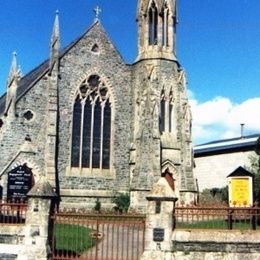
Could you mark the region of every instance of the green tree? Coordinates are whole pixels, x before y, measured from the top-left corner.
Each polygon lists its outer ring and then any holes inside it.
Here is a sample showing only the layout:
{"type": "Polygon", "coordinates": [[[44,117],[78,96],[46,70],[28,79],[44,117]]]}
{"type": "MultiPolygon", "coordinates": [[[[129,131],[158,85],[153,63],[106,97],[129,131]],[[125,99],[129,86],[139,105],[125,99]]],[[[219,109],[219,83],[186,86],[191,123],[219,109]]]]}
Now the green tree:
{"type": "Polygon", "coordinates": [[[256,154],[249,157],[250,161],[250,170],[254,175],[254,186],[255,200],[259,202],[258,203],[260,202],[260,155],[256,154]]]}

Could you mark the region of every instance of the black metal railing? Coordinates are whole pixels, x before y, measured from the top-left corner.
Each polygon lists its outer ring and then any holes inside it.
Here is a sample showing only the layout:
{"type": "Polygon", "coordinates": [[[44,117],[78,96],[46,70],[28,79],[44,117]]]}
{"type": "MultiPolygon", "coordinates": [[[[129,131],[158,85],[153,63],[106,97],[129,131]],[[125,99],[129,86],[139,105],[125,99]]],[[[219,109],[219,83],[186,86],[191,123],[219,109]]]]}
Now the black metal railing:
{"type": "Polygon", "coordinates": [[[249,208],[223,207],[201,207],[194,206],[190,207],[176,207],[173,213],[174,220],[175,224],[174,223],[175,228],[183,229],[225,229],[256,230],[260,230],[260,208],[255,207],[249,208]]]}
{"type": "Polygon", "coordinates": [[[22,200],[20,202],[19,200],[13,201],[2,201],[4,200],[0,201],[0,223],[5,224],[24,224],[25,222],[26,215],[27,209],[27,203],[22,200]]]}

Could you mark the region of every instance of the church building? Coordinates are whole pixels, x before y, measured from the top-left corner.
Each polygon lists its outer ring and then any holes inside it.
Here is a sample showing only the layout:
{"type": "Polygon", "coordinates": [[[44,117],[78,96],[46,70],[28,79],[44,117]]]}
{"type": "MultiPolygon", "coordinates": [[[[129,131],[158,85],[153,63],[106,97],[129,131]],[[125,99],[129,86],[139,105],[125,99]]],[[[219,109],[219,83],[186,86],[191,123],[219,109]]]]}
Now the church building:
{"type": "Polygon", "coordinates": [[[16,54],[14,54],[6,87],[6,93],[0,99],[0,142],[1,146],[0,169],[2,192],[2,198],[9,199],[23,198],[33,185],[44,177],[53,187],[60,199],[60,206],[70,208],[93,208],[98,197],[103,207],[112,208],[111,199],[116,192],[129,193],[131,200],[131,208],[138,210],[145,210],[146,197],[154,184],[165,174],[170,174],[174,181],[174,189],[179,201],[194,202],[196,195],[196,187],[193,175],[193,155],[191,134],[192,118],[186,90],[186,76],[176,57],[176,27],[177,23],[176,0],[139,0],[137,4],[138,54],[132,65],[126,64],[106,33],[97,15],[92,25],[80,36],[65,48],[60,48],[59,17],[56,13],[50,44],[50,58],[23,77],[16,63],[16,54]]]}

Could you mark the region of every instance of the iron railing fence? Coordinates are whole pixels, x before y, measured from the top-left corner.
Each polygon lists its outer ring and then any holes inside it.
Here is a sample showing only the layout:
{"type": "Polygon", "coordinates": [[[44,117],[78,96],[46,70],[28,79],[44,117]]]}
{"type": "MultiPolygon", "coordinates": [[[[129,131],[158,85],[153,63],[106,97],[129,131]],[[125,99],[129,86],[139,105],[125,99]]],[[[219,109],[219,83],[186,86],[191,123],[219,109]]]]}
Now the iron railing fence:
{"type": "Polygon", "coordinates": [[[52,260],[71,259],[112,260],[116,259],[125,260],[136,260],[140,258],[144,250],[145,215],[135,215],[91,214],[63,213],[59,212],[54,215],[53,220],[52,253],[52,260]]]}
{"type": "Polygon", "coordinates": [[[260,230],[260,208],[255,207],[251,208],[220,207],[200,207],[195,206],[191,207],[176,207],[173,213],[174,223],[174,227],[178,229],[225,229],[254,230],[260,230]]]}
{"type": "Polygon", "coordinates": [[[8,201],[1,200],[0,203],[0,223],[3,224],[23,224],[25,223],[27,208],[27,203],[22,200],[10,201],[12,202],[8,201]]]}

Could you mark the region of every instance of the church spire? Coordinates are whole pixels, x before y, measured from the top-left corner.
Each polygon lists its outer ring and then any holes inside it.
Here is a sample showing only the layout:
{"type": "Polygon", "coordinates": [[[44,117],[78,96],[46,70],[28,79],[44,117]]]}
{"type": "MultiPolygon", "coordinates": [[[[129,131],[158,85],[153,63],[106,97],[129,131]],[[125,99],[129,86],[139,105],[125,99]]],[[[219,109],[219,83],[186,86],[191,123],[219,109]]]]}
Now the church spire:
{"type": "Polygon", "coordinates": [[[176,52],[175,43],[176,25],[177,21],[176,16],[176,0],[139,0],[138,5],[137,15],[138,31],[138,55],[137,60],[147,59],[154,58],[162,58],[176,61],[176,52]]]}
{"type": "Polygon", "coordinates": [[[9,87],[13,80],[14,80],[16,72],[17,72],[17,53],[14,51],[12,55],[12,59],[11,66],[9,72],[9,74],[7,82],[7,87],[9,87]]]}
{"type": "Polygon", "coordinates": [[[53,32],[51,37],[50,52],[50,73],[49,73],[51,76],[53,69],[56,67],[54,66],[58,66],[58,62],[60,46],[60,37],[59,20],[59,13],[57,9],[56,14],[53,28],[53,32]]]}
{"type": "Polygon", "coordinates": [[[13,55],[10,69],[9,74],[7,81],[7,92],[5,110],[5,115],[7,116],[10,111],[10,114],[15,115],[15,109],[16,95],[18,83],[21,77],[21,72],[20,68],[17,68],[17,56],[16,52],[13,52],[13,55]]]}

